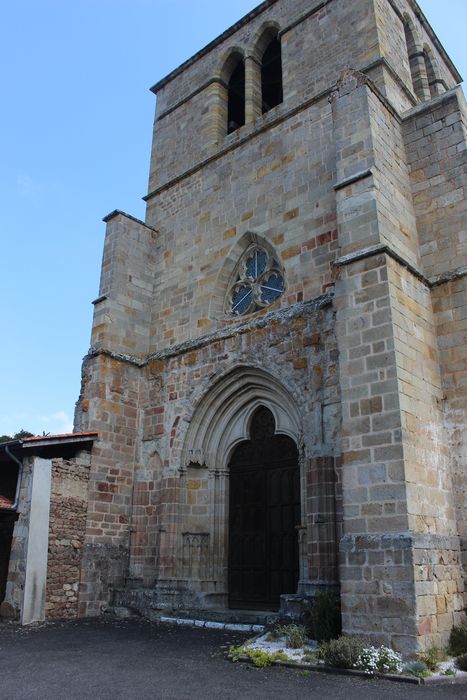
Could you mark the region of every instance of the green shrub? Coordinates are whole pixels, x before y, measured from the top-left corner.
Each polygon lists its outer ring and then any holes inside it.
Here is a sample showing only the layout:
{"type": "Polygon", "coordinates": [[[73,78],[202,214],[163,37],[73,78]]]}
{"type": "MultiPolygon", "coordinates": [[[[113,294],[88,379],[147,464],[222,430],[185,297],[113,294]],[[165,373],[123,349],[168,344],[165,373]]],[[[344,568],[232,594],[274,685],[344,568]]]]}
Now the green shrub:
{"type": "Polygon", "coordinates": [[[457,668],[463,671],[467,671],[467,653],[464,653],[456,658],[456,664],[457,668]]]}
{"type": "Polygon", "coordinates": [[[327,665],[340,668],[351,669],[356,667],[359,657],[365,646],[364,642],[358,638],[350,637],[340,637],[337,639],[333,639],[328,642],[324,642],[319,648],[319,656],[327,665]]]}
{"type": "Polygon", "coordinates": [[[246,654],[255,667],[263,668],[268,667],[272,665],[274,660],[273,656],[261,650],[247,649],[246,654]]]}
{"type": "Polygon", "coordinates": [[[277,632],[280,636],[284,636],[286,639],[286,643],[287,647],[294,649],[302,648],[306,644],[307,636],[307,631],[304,625],[290,624],[277,627],[277,632]]]}
{"type": "Polygon", "coordinates": [[[432,646],[426,651],[418,655],[420,660],[425,663],[429,670],[433,672],[437,671],[441,662],[447,659],[445,652],[440,649],[436,646],[432,646]]]}
{"type": "Polygon", "coordinates": [[[308,651],[303,654],[302,659],[303,662],[308,664],[317,665],[319,661],[319,658],[317,653],[308,651]]]}
{"type": "Polygon", "coordinates": [[[278,632],[278,627],[274,628],[268,632],[265,638],[265,641],[269,642],[273,642],[278,640],[282,635],[278,632]]]}
{"type": "Polygon", "coordinates": [[[454,656],[460,656],[467,653],[467,624],[457,626],[452,628],[450,635],[449,642],[449,652],[454,656]]]}
{"type": "Polygon", "coordinates": [[[451,667],[450,667],[440,673],[442,674],[440,675],[447,676],[454,676],[454,678],[457,674],[457,670],[451,667]]]}
{"type": "Polygon", "coordinates": [[[240,646],[231,646],[229,647],[227,655],[230,660],[235,663],[238,662],[239,658],[245,655],[246,655],[246,650],[244,646],[240,646]]]}
{"type": "Polygon", "coordinates": [[[327,642],[333,639],[338,638],[341,633],[341,625],[340,602],[339,597],[329,592],[321,591],[314,596],[307,619],[310,629],[310,636],[320,642],[327,642]]]}
{"type": "Polygon", "coordinates": [[[431,674],[428,668],[424,662],[420,661],[409,661],[403,668],[403,673],[414,676],[420,678],[429,677],[431,674]]]}
{"type": "Polygon", "coordinates": [[[245,657],[247,658],[257,667],[263,668],[271,666],[276,661],[289,661],[289,659],[283,651],[278,651],[273,654],[270,654],[262,650],[254,649],[244,645],[236,647],[232,645],[228,651],[228,658],[234,663],[238,662],[240,658],[245,657]]]}

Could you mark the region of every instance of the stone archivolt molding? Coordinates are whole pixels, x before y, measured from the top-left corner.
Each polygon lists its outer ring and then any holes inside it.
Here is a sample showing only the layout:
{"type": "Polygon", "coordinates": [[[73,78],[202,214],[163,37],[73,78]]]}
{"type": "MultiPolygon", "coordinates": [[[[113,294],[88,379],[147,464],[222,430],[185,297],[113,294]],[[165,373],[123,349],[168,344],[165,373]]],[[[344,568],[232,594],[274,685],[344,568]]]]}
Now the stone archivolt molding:
{"type": "Polygon", "coordinates": [[[259,406],[266,406],[273,414],[276,425],[276,434],[287,435],[295,441],[298,447],[301,443],[300,415],[296,403],[286,388],[274,377],[268,373],[254,367],[239,367],[222,378],[202,399],[195,410],[186,435],[182,456],[182,469],[189,467],[205,467],[214,471],[226,471],[233,449],[241,442],[250,438],[249,431],[252,415],[259,406]]]}

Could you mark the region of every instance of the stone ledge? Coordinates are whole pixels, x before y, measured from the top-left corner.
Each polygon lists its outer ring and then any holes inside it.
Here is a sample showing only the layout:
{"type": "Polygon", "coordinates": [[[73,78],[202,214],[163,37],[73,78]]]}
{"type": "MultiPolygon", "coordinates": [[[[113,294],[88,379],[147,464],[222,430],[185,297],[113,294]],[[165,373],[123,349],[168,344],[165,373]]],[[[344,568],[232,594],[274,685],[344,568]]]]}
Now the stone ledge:
{"type": "Polygon", "coordinates": [[[131,355],[112,351],[106,348],[91,348],[85,357],[84,361],[103,355],[141,368],[145,367],[149,362],[167,359],[181,355],[191,351],[200,349],[212,343],[262,328],[275,321],[290,320],[310,315],[315,312],[332,305],[335,293],[329,292],[311,300],[271,312],[264,316],[228,326],[222,329],[151,354],[141,359],[131,355]]]}
{"type": "Polygon", "coordinates": [[[461,266],[453,271],[440,274],[429,279],[430,286],[433,287],[439,286],[452,281],[455,279],[460,279],[467,275],[467,266],[461,266]]]}
{"type": "MultiPolygon", "coordinates": [[[[467,684],[467,677],[456,678],[452,676],[440,677],[435,676],[427,678],[418,678],[414,676],[407,675],[387,674],[369,674],[362,671],[350,669],[344,669],[317,664],[306,664],[298,662],[288,661],[273,661],[274,666],[325,673],[336,675],[352,676],[372,680],[383,680],[400,683],[405,683],[415,685],[424,685],[467,684]]],[[[239,656],[238,661],[252,665],[252,661],[246,656],[239,656]]]]}
{"type": "Polygon", "coordinates": [[[119,209],[115,209],[103,218],[102,221],[105,223],[107,223],[118,216],[122,216],[156,233],[159,233],[158,229],[155,228],[147,224],[141,220],[119,209]]]}
{"type": "Polygon", "coordinates": [[[428,287],[430,287],[430,281],[416,268],[386,244],[381,243],[366,247],[343,256],[332,262],[332,265],[336,267],[342,267],[366,258],[377,255],[386,254],[404,267],[423,283],[428,287]]]}
{"type": "MultiPolygon", "coordinates": [[[[369,680],[376,679],[393,681],[418,685],[423,684],[424,680],[416,677],[391,674],[369,674],[359,670],[346,669],[318,664],[305,664],[300,662],[288,661],[276,661],[271,662],[273,666],[311,671],[326,673],[333,675],[339,675],[352,676],[361,678],[365,678],[369,680]]],[[[250,658],[242,655],[238,657],[238,661],[254,665],[250,658]]]]}
{"type": "Polygon", "coordinates": [[[373,175],[372,169],[367,169],[367,170],[357,173],[339,182],[334,185],[334,190],[337,191],[357,182],[367,178],[373,175]]]}
{"type": "MultiPolygon", "coordinates": [[[[334,267],[343,267],[363,259],[377,255],[386,254],[405,268],[425,285],[430,289],[467,276],[467,266],[463,266],[430,278],[428,278],[419,270],[395,251],[388,244],[381,243],[363,248],[343,256],[331,262],[334,267]]],[[[360,180],[373,174],[371,171],[366,171],[336,185],[339,189],[360,180]]]]}

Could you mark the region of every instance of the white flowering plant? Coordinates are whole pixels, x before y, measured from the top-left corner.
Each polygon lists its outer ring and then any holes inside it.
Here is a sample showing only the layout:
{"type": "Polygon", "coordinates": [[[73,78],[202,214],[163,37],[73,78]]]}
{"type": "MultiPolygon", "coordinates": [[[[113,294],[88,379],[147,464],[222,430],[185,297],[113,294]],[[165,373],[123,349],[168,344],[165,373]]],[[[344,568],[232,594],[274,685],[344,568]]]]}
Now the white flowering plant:
{"type": "Polygon", "coordinates": [[[403,665],[401,655],[393,650],[385,646],[381,646],[378,651],[378,671],[382,673],[401,673],[403,665]]]}
{"type": "Polygon", "coordinates": [[[379,656],[378,649],[372,646],[368,646],[363,648],[358,657],[354,667],[357,669],[361,670],[370,675],[376,673],[378,669],[378,662],[379,656]]]}
{"type": "Polygon", "coordinates": [[[384,646],[377,648],[373,646],[369,646],[363,648],[359,655],[355,664],[354,668],[361,670],[370,675],[377,673],[400,673],[402,669],[402,659],[401,655],[389,648],[384,646]]]}

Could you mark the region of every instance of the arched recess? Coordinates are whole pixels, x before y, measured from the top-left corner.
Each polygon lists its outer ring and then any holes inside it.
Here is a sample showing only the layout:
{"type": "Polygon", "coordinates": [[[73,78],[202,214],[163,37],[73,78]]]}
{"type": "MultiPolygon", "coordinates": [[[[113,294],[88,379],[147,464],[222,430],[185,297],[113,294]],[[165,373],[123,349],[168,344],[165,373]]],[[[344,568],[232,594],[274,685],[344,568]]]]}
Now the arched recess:
{"type": "Polygon", "coordinates": [[[210,305],[210,318],[218,318],[225,315],[225,303],[226,295],[231,286],[235,283],[238,264],[242,257],[251,246],[257,246],[264,249],[273,257],[280,262],[279,256],[269,241],[261,235],[248,231],[236,241],[224,259],[222,267],[219,271],[214,287],[210,305]]]}
{"type": "Polygon", "coordinates": [[[430,93],[432,98],[443,93],[443,81],[439,77],[439,72],[437,63],[429,46],[425,45],[424,47],[424,51],[426,70],[430,93]]]}
{"type": "Polygon", "coordinates": [[[236,446],[249,438],[249,428],[252,417],[258,407],[265,406],[270,410],[274,418],[277,434],[287,435],[294,440],[297,445],[301,444],[300,414],[296,403],[292,396],[279,380],[269,373],[255,367],[239,366],[218,381],[203,398],[196,408],[186,435],[182,457],[182,468],[195,465],[217,471],[226,471],[230,457],[236,446]]]}
{"type": "Polygon", "coordinates": [[[409,64],[413,91],[418,98],[422,101],[430,100],[430,93],[426,69],[424,52],[417,41],[415,29],[411,20],[408,15],[404,15],[404,30],[407,53],[409,64]]]}
{"type": "Polygon", "coordinates": [[[254,56],[260,66],[261,76],[261,110],[263,114],[280,104],[283,100],[282,54],[281,41],[279,35],[279,26],[275,23],[269,23],[263,26],[255,42],[254,56]]]}
{"type": "Polygon", "coordinates": [[[221,81],[226,87],[224,96],[226,116],[226,128],[225,133],[232,133],[245,124],[245,64],[243,52],[239,49],[235,48],[230,50],[227,58],[225,58],[221,72],[221,81]]]}

